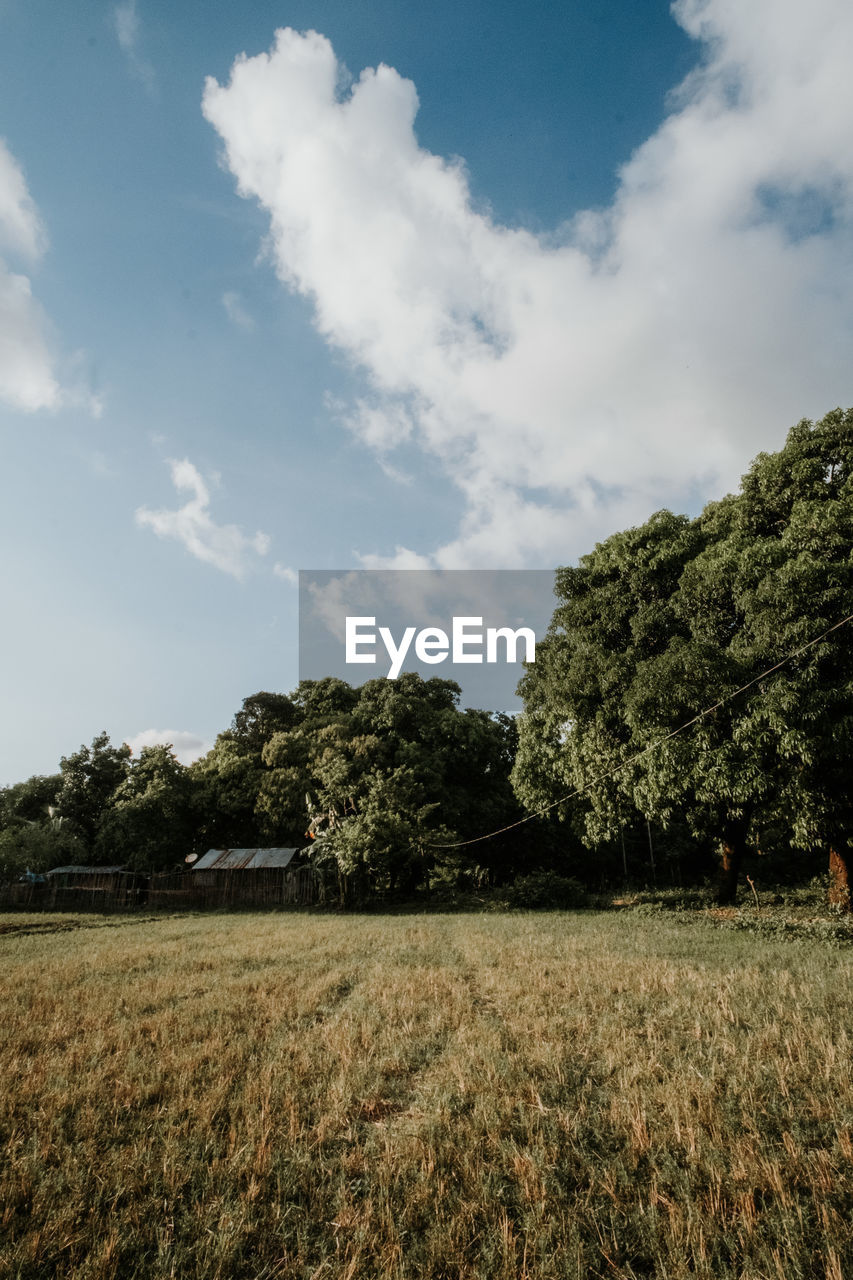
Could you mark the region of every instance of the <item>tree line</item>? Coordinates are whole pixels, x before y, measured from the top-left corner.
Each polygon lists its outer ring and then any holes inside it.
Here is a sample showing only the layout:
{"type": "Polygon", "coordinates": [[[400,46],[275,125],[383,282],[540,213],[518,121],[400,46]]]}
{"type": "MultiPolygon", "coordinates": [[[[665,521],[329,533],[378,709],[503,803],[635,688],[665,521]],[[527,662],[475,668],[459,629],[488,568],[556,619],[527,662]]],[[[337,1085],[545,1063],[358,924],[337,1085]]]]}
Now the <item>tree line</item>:
{"type": "Polygon", "coordinates": [[[168,745],[143,747],[135,758],[127,745],[113,746],[105,732],[61,761],[59,774],[33,778],[0,791],[0,877],[67,864],[117,864],[145,872],[169,869],[209,847],[303,846],[314,865],[337,882],[344,900],[359,901],[375,894],[412,892],[426,884],[455,883],[464,868],[486,880],[503,879],[514,870],[515,848],[506,840],[491,841],[480,864],[464,867],[453,851],[437,848],[517,820],[524,813],[509,781],[517,740],[512,717],[459,707],[460,691],[455,682],[404,673],[396,681],[374,680],[356,689],[336,678],[301,682],[292,694],[261,692],[248,698],[208,754],[185,768],[168,745]]]}
{"type": "Polygon", "coordinates": [[[290,694],[260,692],[247,699],[209,753],[185,768],[169,746],[144,747],[136,757],[103,734],[60,761],[59,773],[0,789],[0,878],[70,863],[120,864],[143,871],[165,870],[210,847],[297,845],[350,901],[427,889],[492,886],[545,869],[597,886],[658,876],[687,884],[717,871],[720,900],[732,901],[745,860],[766,857],[769,877],[829,865],[832,901],[849,910],[853,820],[853,628],[838,624],[853,611],[853,409],[794,426],[782,451],[758,456],[735,494],[707,506],[696,519],[661,510],[641,526],[615,534],[556,576],[554,619],[520,685],[525,710],[516,718],[462,707],[456,683],[409,674],[352,687],[337,679],[304,681],[290,694]]]}

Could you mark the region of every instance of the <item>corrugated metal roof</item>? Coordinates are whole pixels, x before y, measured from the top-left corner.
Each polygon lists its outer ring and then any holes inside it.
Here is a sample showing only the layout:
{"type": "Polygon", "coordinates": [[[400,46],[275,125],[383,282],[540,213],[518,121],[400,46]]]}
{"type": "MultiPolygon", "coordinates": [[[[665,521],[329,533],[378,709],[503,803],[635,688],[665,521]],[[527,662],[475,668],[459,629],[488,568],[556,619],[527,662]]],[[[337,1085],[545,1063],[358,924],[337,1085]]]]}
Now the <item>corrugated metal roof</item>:
{"type": "Polygon", "coordinates": [[[237,849],[209,849],[193,866],[193,871],[205,870],[262,869],[286,868],[298,850],[294,848],[239,848],[237,849]]]}
{"type": "Polygon", "coordinates": [[[106,875],[119,873],[125,871],[125,867],[117,865],[105,866],[68,865],[51,869],[45,873],[46,877],[64,874],[106,875]]]}

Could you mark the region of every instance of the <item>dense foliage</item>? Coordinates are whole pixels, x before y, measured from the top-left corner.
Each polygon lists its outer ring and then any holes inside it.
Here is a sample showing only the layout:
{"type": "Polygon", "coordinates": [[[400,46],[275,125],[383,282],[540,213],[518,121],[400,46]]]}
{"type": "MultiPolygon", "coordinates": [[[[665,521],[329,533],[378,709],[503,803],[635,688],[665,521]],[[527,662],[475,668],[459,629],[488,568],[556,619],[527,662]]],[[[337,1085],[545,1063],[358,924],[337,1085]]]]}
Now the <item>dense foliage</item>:
{"type": "Polygon", "coordinates": [[[641,817],[665,827],[682,820],[698,840],[715,839],[721,855],[721,899],[732,898],[745,850],[785,844],[804,851],[823,850],[830,858],[838,904],[849,906],[849,877],[853,844],[853,650],[849,627],[810,644],[853,610],[853,411],[835,411],[816,424],[804,420],[790,432],[783,451],[757,457],[738,494],[709,505],[695,521],[662,510],[639,528],[616,534],[556,576],[557,608],[547,637],[522,683],[525,705],[514,777],[519,797],[533,809],[575,790],[584,794],[562,806],[590,845],[602,843],[641,817]],[[683,732],[676,731],[707,710],[683,732]]]}
{"type": "Polygon", "coordinates": [[[136,758],[127,746],[113,747],[105,733],[62,760],[60,774],[0,790],[0,876],[5,878],[66,863],[120,864],[143,872],[180,865],[187,854],[217,847],[278,845],[304,847],[318,869],[325,870],[347,900],[444,883],[460,885],[505,879],[517,868],[514,847],[504,840],[490,841],[475,860],[454,846],[468,837],[516,821],[523,814],[508,780],[515,752],[515,724],[509,717],[459,707],[459,688],[453,682],[404,674],[395,681],[373,680],[357,690],[339,680],[303,681],[292,695],[261,692],[247,699],[209,753],[186,768],[167,745],[144,747],[136,758]]]}

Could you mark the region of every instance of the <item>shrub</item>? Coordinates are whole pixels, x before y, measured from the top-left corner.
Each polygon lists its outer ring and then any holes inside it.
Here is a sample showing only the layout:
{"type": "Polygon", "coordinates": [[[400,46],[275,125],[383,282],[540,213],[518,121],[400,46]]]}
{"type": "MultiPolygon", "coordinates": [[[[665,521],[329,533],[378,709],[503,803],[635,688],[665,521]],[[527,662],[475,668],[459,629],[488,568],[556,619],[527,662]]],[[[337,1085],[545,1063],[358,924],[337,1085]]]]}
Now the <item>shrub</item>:
{"type": "Polygon", "coordinates": [[[585,888],[577,879],[562,876],[552,871],[538,871],[518,878],[503,890],[502,895],[508,907],[520,909],[572,909],[587,906],[587,897],[585,888]]]}

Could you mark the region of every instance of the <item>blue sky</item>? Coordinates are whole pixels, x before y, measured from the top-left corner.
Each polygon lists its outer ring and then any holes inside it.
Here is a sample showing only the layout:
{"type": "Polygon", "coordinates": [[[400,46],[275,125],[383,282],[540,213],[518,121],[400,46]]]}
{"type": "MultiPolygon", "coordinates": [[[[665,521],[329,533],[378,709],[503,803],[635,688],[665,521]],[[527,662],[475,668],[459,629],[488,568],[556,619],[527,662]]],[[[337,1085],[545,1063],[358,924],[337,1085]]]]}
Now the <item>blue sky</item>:
{"type": "Polygon", "coordinates": [[[213,739],[250,692],[291,688],[297,678],[295,569],[360,567],[545,567],[572,561],[598,539],[664,505],[692,511],[733,486],[758,449],[779,447],[790,424],[851,400],[851,16],[841,0],[819,0],[805,16],[794,0],[626,4],[258,3],[251,5],[0,1],[0,398],[4,635],[0,688],[0,784],[45,771],[101,729],[138,745],[165,733],[189,757],[213,739]]]}

